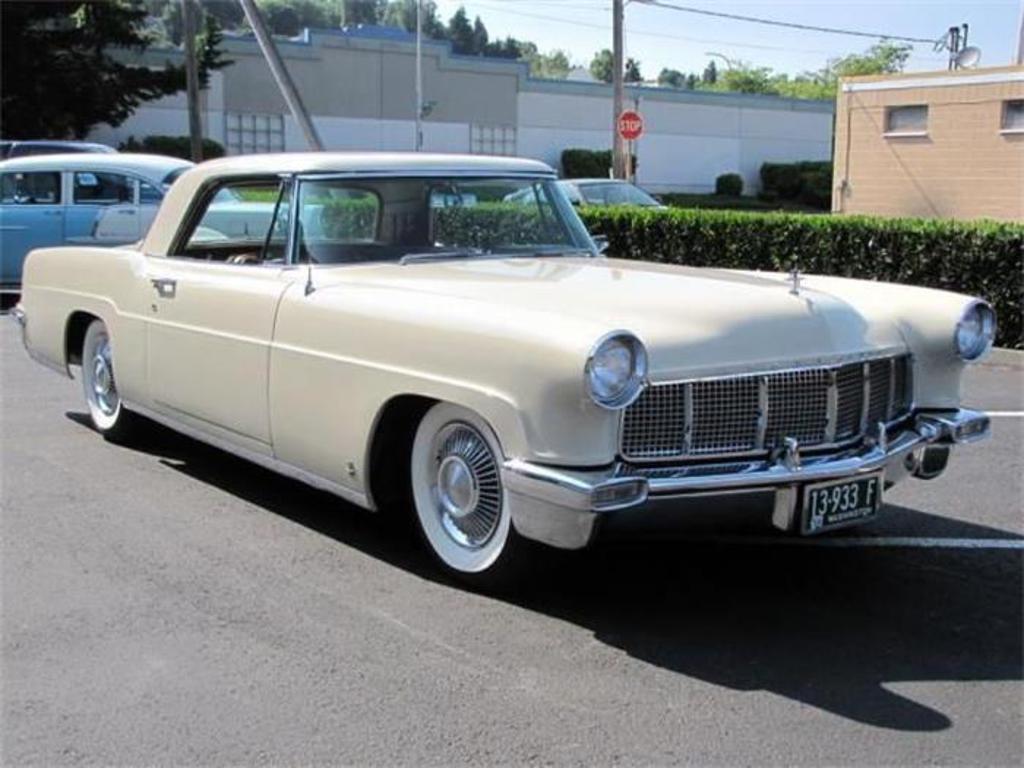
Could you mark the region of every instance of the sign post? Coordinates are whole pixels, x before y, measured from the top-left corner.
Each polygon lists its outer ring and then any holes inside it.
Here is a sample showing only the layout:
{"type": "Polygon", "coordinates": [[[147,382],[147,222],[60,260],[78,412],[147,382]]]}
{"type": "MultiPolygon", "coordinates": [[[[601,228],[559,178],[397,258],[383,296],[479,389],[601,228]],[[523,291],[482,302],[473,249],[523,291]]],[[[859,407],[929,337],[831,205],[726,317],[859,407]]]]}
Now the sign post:
{"type": "Polygon", "coordinates": [[[627,157],[626,179],[634,182],[634,142],[641,137],[644,131],[644,121],[642,116],[638,111],[632,110],[622,111],[617,120],[617,130],[620,137],[628,143],[629,151],[627,157]]]}

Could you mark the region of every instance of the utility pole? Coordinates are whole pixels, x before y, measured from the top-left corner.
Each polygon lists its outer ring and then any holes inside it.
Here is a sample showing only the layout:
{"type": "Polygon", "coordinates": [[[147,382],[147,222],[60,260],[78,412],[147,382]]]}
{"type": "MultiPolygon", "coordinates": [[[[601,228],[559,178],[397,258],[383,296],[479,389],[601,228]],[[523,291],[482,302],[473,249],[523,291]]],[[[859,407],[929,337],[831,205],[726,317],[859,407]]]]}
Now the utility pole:
{"type": "Polygon", "coordinates": [[[623,32],[624,0],[613,0],[613,71],[612,75],[613,93],[613,110],[612,121],[613,143],[613,165],[612,172],[614,179],[627,179],[627,160],[625,154],[624,140],[621,136],[618,129],[618,120],[624,108],[624,86],[623,79],[624,71],[623,32]]]}
{"type": "Polygon", "coordinates": [[[276,46],[265,25],[261,15],[253,0],[239,0],[246,17],[256,36],[258,43],[284,99],[304,135],[311,150],[320,151],[324,149],[323,144],[279,53],[276,46]]]}
{"type": "Polygon", "coordinates": [[[182,8],[183,30],[188,112],[190,143],[190,152],[193,162],[199,163],[203,160],[202,147],[202,128],[199,108],[199,88],[198,65],[195,46],[196,28],[195,8],[192,0],[181,0],[182,8]]]}
{"type": "Polygon", "coordinates": [[[415,49],[415,137],[414,147],[417,152],[422,150],[422,128],[423,106],[422,81],[422,0],[416,0],[416,26],[415,49]]]}
{"type": "Polygon", "coordinates": [[[1019,65],[1024,63],[1024,0],[1021,0],[1020,11],[1018,25],[1018,30],[1015,60],[1015,63],[1019,65]]]}

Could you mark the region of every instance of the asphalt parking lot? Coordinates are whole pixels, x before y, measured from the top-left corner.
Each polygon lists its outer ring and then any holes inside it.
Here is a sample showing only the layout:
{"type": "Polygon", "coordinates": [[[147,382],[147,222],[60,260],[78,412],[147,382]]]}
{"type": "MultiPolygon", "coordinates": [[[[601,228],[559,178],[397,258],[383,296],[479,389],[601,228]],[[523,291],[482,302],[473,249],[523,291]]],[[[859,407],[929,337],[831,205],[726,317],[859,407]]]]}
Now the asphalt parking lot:
{"type": "Polygon", "coordinates": [[[1022,724],[1022,499],[1024,412],[1024,370],[1014,364],[980,366],[967,379],[965,403],[997,411],[992,440],[958,453],[945,477],[930,483],[910,481],[892,491],[881,519],[842,537],[805,542],[756,537],[609,541],[586,553],[565,553],[543,564],[543,576],[521,593],[501,598],[473,594],[438,577],[424,555],[389,520],[357,511],[336,499],[159,428],[129,447],[107,444],[87,426],[78,386],[27,360],[9,318],[0,318],[0,433],[2,437],[2,761],[4,765],[345,763],[350,764],[929,764],[1020,765],[1024,752],[1022,724]]]}

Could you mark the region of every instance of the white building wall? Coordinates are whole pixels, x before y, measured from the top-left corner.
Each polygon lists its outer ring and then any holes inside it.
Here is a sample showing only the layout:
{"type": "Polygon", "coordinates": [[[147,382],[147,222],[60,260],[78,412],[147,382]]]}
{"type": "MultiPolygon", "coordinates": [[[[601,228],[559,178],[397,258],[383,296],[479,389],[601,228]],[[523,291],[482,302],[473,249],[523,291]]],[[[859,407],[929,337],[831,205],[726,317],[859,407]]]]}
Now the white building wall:
{"type": "MultiPolygon", "coordinates": [[[[326,150],[401,151],[413,151],[415,147],[415,121],[314,116],[313,120],[326,150]]],[[[465,123],[423,122],[423,151],[437,152],[466,153],[470,152],[470,125],[465,123]]],[[[285,151],[306,151],[308,147],[303,133],[291,115],[285,115],[285,151]]]]}
{"type": "MultiPolygon", "coordinates": [[[[652,191],[712,192],[717,175],[738,171],[744,178],[746,191],[753,193],[760,188],[759,171],[765,161],[829,160],[831,155],[832,115],[828,113],[793,111],[784,100],[778,110],[730,105],[719,106],[658,99],[655,94],[640,98],[639,108],[645,119],[646,134],[634,144],[638,160],[637,183],[652,191]]],[[[558,168],[562,151],[567,148],[608,149],[611,145],[611,101],[606,94],[570,94],[524,91],[519,96],[518,154],[538,159],[558,168]]]]}

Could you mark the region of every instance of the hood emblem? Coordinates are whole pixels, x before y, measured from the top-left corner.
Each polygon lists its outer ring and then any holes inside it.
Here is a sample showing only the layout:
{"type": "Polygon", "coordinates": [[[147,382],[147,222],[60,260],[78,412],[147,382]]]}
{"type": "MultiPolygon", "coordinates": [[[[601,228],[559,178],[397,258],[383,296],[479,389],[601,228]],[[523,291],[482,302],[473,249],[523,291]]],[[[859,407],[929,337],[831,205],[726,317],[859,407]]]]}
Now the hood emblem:
{"type": "Polygon", "coordinates": [[[798,267],[795,264],[788,274],[788,277],[791,285],[789,293],[795,296],[798,296],[801,288],[801,275],[798,267]]]}

